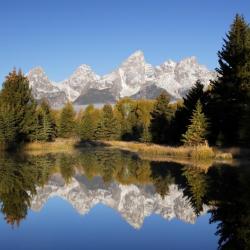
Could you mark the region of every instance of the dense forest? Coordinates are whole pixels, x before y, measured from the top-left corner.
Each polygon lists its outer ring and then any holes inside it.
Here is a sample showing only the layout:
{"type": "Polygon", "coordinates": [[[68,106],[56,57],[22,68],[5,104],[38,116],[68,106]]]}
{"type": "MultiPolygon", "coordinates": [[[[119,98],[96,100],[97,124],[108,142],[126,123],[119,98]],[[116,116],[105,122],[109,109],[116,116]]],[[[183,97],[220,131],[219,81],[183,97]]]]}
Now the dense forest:
{"type": "Polygon", "coordinates": [[[52,110],[46,100],[42,100],[38,103],[33,99],[28,80],[21,71],[14,70],[5,78],[0,95],[0,144],[2,148],[12,148],[27,142],[36,141],[53,141],[56,137],[67,138],[79,138],[83,141],[100,140],[128,140],[163,144],[196,146],[207,142],[211,145],[224,146],[238,145],[243,146],[249,146],[250,138],[250,27],[243,17],[237,14],[218,54],[218,68],[216,69],[218,76],[216,80],[210,83],[209,87],[205,89],[203,85],[198,81],[182,101],[171,103],[169,95],[164,92],[155,100],[133,100],[129,98],[120,99],[114,105],[105,104],[101,110],[89,105],[86,109],[75,112],[72,104],[68,103],[60,110],[52,110]]]}

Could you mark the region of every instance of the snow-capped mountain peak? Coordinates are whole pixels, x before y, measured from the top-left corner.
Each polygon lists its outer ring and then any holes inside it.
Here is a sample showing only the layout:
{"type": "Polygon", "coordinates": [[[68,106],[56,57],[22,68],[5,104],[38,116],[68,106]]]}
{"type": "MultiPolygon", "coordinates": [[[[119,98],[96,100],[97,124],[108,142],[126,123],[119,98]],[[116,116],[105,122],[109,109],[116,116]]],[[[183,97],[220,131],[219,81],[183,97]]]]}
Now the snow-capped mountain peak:
{"type": "Polygon", "coordinates": [[[69,78],[57,84],[49,80],[44,71],[41,67],[34,68],[28,73],[28,77],[35,98],[47,97],[51,104],[55,106],[61,106],[68,100],[80,104],[111,102],[125,96],[136,98],[155,98],[155,96],[148,91],[154,89],[153,93],[158,93],[164,89],[175,99],[182,98],[198,79],[206,86],[216,77],[215,73],[210,71],[204,66],[199,64],[196,57],[189,57],[177,62],[169,60],[158,66],[154,66],[146,62],[143,51],[138,50],[131,55],[115,70],[110,73],[103,76],[99,76],[93,71],[89,65],[83,64],[78,67],[69,78]],[[49,94],[57,92],[56,100],[49,94]]]}
{"type": "Polygon", "coordinates": [[[83,64],[76,69],[70,77],[59,84],[58,85],[61,90],[64,91],[68,99],[72,102],[76,100],[85,89],[91,87],[91,84],[99,80],[100,77],[94,73],[94,72],[89,65],[83,64]]]}

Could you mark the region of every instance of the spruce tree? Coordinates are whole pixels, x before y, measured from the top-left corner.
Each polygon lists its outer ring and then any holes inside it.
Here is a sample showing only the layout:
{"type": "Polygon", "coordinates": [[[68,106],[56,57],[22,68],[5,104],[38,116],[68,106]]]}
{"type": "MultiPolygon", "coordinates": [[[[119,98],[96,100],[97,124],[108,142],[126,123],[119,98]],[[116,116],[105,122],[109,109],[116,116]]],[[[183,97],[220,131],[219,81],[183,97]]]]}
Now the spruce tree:
{"type": "Polygon", "coordinates": [[[35,135],[36,135],[35,139],[37,140],[48,141],[52,141],[55,139],[56,135],[56,127],[55,120],[53,119],[51,111],[48,103],[44,100],[43,100],[40,106],[37,111],[37,120],[36,131],[35,135]]]}
{"type": "Polygon", "coordinates": [[[121,127],[121,139],[124,140],[129,140],[133,139],[132,136],[132,130],[131,117],[130,115],[132,110],[134,109],[135,101],[131,99],[126,97],[118,101],[115,106],[115,109],[117,113],[117,117],[121,127]]]}
{"type": "Polygon", "coordinates": [[[187,129],[188,123],[189,125],[189,120],[196,105],[198,100],[200,100],[202,104],[204,103],[206,98],[206,94],[204,91],[204,85],[198,80],[195,84],[189,91],[185,97],[183,99],[183,104],[177,108],[177,110],[171,123],[172,141],[173,143],[178,144],[181,142],[182,135],[184,134],[187,129]]]}
{"type": "Polygon", "coordinates": [[[15,142],[16,138],[16,132],[17,134],[16,127],[15,118],[13,110],[7,106],[7,107],[0,104],[0,146],[7,149],[12,146],[15,142]]]}
{"type": "Polygon", "coordinates": [[[135,101],[135,103],[128,116],[127,121],[130,129],[129,130],[129,139],[134,140],[145,142],[147,142],[151,141],[151,134],[149,130],[150,122],[150,111],[152,111],[152,103],[146,100],[137,100],[139,101],[135,101]]]}
{"type": "Polygon", "coordinates": [[[130,128],[130,139],[135,140],[140,140],[141,136],[142,138],[143,129],[142,112],[141,108],[139,107],[138,103],[136,103],[130,112],[128,118],[128,120],[130,128]]]}
{"type": "Polygon", "coordinates": [[[3,84],[3,87],[0,96],[0,101],[3,106],[9,108],[13,114],[14,118],[15,116],[14,123],[14,127],[16,132],[16,136],[15,141],[19,142],[26,141],[30,140],[31,135],[35,132],[35,120],[36,104],[32,96],[31,91],[28,80],[20,70],[17,74],[15,68],[6,78],[3,84]]]}
{"type": "Polygon", "coordinates": [[[84,112],[83,116],[80,122],[79,131],[79,135],[81,139],[82,140],[84,141],[95,140],[95,133],[97,126],[98,120],[98,116],[96,111],[93,106],[94,105],[89,105],[84,112]]]}
{"type": "Polygon", "coordinates": [[[249,147],[250,145],[250,96],[249,99],[243,110],[243,114],[240,123],[240,129],[239,131],[240,143],[241,145],[249,147]]]}
{"type": "Polygon", "coordinates": [[[156,143],[166,143],[170,137],[169,133],[170,123],[173,116],[173,109],[169,106],[170,98],[168,94],[164,92],[162,92],[157,98],[153,109],[151,113],[151,121],[150,130],[152,137],[152,141],[156,143]]]}
{"type": "Polygon", "coordinates": [[[70,102],[66,103],[66,104],[62,110],[59,121],[59,136],[64,138],[68,138],[74,136],[75,134],[76,125],[75,122],[75,114],[73,106],[70,102]]]}
{"type": "Polygon", "coordinates": [[[237,144],[239,141],[239,128],[243,113],[243,108],[245,100],[245,95],[246,91],[243,89],[250,83],[250,55],[249,51],[250,45],[249,26],[243,17],[237,14],[224,42],[222,49],[218,52],[219,62],[219,68],[216,69],[218,76],[217,80],[212,83],[211,99],[209,103],[209,116],[211,123],[212,141],[227,145],[237,144]],[[219,135],[222,141],[218,142],[218,137],[219,135]]]}
{"type": "Polygon", "coordinates": [[[120,133],[121,129],[120,124],[117,119],[114,115],[112,107],[110,104],[105,104],[102,110],[102,116],[98,124],[95,135],[95,138],[99,140],[115,140],[120,138],[120,133]]]}
{"type": "Polygon", "coordinates": [[[245,66],[244,73],[245,78],[241,85],[242,91],[244,94],[243,100],[244,102],[242,107],[243,113],[243,114],[240,121],[240,133],[239,131],[240,137],[240,143],[244,145],[249,147],[250,145],[250,28],[248,28],[247,35],[247,44],[245,54],[246,58],[248,58],[247,62],[245,66]]]}
{"type": "Polygon", "coordinates": [[[202,111],[202,105],[200,101],[198,101],[195,109],[190,120],[190,124],[186,132],[182,137],[183,137],[182,141],[183,141],[185,145],[190,146],[197,146],[201,144],[204,144],[206,139],[207,129],[208,126],[207,119],[202,111]]]}

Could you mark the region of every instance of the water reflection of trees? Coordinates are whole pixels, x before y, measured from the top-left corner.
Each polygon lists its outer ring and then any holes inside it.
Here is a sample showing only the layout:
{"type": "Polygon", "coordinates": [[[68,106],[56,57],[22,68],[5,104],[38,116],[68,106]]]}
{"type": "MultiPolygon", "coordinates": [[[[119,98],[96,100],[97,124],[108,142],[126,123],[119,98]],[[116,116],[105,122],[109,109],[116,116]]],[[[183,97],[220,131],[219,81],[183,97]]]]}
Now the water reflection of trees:
{"type": "Polygon", "coordinates": [[[218,223],[217,230],[217,234],[219,237],[219,249],[250,249],[250,187],[249,183],[250,179],[250,171],[249,167],[228,168],[227,166],[221,166],[217,168],[211,168],[208,172],[210,179],[208,194],[209,200],[216,206],[211,211],[211,216],[210,223],[218,223]]]}
{"type": "Polygon", "coordinates": [[[55,155],[20,157],[15,158],[11,157],[2,157],[0,161],[0,190],[1,210],[4,215],[7,222],[13,225],[17,224],[26,217],[32,197],[36,194],[36,187],[45,185],[52,173],[59,172],[68,184],[76,174],[84,175],[91,180],[94,176],[100,176],[107,185],[113,182],[117,182],[126,185],[132,184],[141,185],[151,184],[155,187],[155,191],[163,198],[168,194],[170,185],[175,184],[184,191],[184,193],[190,200],[195,212],[199,215],[203,211],[204,203],[210,207],[211,218],[210,223],[218,223],[217,230],[217,234],[219,237],[219,249],[246,249],[250,248],[249,242],[250,236],[250,188],[249,184],[250,176],[250,170],[245,167],[229,167],[225,165],[215,166],[205,170],[196,166],[185,166],[178,163],[166,162],[151,162],[139,159],[138,157],[118,151],[101,150],[91,151],[86,150],[85,152],[74,155],[59,154],[55,155]]]}
{"type": "Polygon", "coordinates": [[[2,157],[0,160],[0,191],[1,211],[5,216],[5,220],[10,224],[14,226],[15,224],[18,225],[20,221],[26,217],[27,211],[30,205],[30,201],[32,197],[36,192],[36,185],[43,185],[47,182],[49,175],[49,165],[51,161],[46,157],[37,157],[28,160],[24,158],[16,157],[10,156],[12,157],[2,157]]]}
{"type": "Polygon", "coordinates": [[[209,178],[204,171],[204,170],[196,166],[187,166],[182,169],[183,173],[182,173],[185,178],[185,183],[184,194],[189,197],[193,207],[197,215],[198,215],[202,212],[203,208],[203,204],[207,203],[206,196],[207,191],[209,187],[208,182],[209,178]]]}

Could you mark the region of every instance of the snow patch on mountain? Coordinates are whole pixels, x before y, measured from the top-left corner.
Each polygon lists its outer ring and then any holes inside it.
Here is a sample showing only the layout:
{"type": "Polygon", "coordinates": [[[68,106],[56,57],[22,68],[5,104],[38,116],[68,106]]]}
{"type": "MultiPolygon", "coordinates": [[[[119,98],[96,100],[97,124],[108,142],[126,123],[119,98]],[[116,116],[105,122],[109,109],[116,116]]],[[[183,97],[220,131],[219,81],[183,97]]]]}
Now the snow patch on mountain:
{"type": "MultiPolygon", "coordinates": [[[[194,85],[197,80],[200,80],[206,88],[210,84],[210,80],[216,79],[216,73],[209,71],[205,66],[198,64],[196,57],[189,57],[177,62],[169,60],[160,65],[155,67],[146,62],[144,55],[142,51],[137,51],[130,56],[115,70],[108,74],[101,76],[94,73],[90,66],[84,64],[78,67],[72,75],[67,79],[57,84],[49,80],[41,67],[36,68],[27,73],[33,93],[36,99],[46,98],[48,96],[49,101],[56,105],[60,105],[64,103],[68,100],[72,102],[76,101],[80,104],[81,98],[85,98],[90,90],[92,94],[94,89],[101,95],[106,95],[102,100],[116,100],[126,96],[130,97],[135,96],[139,97],[141,92],[149,90],[149,86],[155,86],[159,89],[165,89],[174,99],[179,99],[185,95],[190,88],[194,85]]],[[[145,96],[150,96],[150,94],[144,93],[145,96]]],[[[87,98],[90,102],[92,98],[87,98]]],[[[99,100],[93,100],[94,103],[99,100]]]]}

